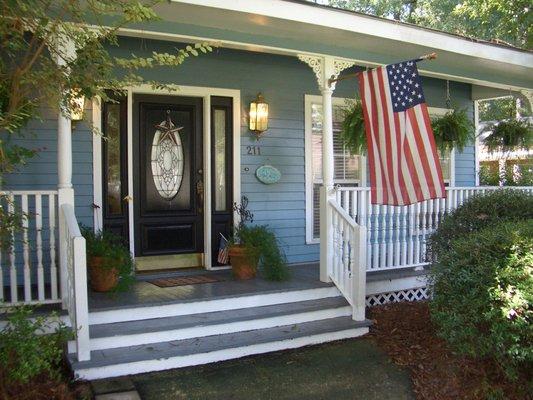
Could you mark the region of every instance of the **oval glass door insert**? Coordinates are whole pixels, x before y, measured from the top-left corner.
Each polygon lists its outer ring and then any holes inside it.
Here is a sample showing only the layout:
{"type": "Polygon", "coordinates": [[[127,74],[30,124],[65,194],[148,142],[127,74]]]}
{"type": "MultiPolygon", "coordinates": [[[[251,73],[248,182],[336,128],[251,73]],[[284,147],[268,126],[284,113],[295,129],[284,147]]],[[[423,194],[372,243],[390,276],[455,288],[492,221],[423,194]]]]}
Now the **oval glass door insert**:
{"type": "Polygon", "coordinates": [[[170,201],[174,198],[180,189],[183,177],[183,167],[184,163],[183,148],[179,132],[183,127],[176,128],[170,118],[170,110],[167,110],[167,116],[166,120],[155,126],[156,130],[153,140],[151,155],[151,166],[154,183],[159,195],[163,198],[170,201]]]}

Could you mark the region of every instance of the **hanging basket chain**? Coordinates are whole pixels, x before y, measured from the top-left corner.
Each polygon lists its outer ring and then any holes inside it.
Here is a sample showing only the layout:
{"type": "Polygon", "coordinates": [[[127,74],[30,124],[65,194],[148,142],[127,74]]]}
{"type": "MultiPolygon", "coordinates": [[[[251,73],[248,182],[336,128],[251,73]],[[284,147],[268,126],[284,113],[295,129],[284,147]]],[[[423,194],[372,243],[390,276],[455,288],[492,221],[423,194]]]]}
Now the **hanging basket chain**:
{"type": "Polygon", "coordinates": [[[450,85],[449,80],[446,80],[446,108],[449,109],[451,108],[451,102],[450,89],[450,85]]]}

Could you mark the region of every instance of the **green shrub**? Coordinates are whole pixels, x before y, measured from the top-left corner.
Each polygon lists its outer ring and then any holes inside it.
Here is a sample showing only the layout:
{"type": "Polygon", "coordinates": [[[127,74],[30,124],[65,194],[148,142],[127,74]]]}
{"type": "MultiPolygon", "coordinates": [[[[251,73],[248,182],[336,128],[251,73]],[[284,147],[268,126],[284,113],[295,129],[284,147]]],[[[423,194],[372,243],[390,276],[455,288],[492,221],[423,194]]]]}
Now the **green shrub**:
{"type": "Polygon", "coordinates": [[[457,352],[475,357],[495,359],[508,376],[516,377],[518,371],[525,371],[533,366],[533,327],[531,323],[533,316],[531,305],[533,300],[533,219],[522,221],[501,222],[494,221],[479,231],[466,235],[459,234],[455,239],[451,240],[447,249],[439,252],[432,268],[430,278],[433,298],[430,304],[431,314],[439,333],[451,346],[457,352]]]}
{"type": "Polygon", "coordinates": [[[9,315],[7,324],[0,332],[0,366],[2,378],[6,384],[13,382],[25,384],[38,375],[46,373],[53,378],[58,378],[60,373],[60,364],[63,352],[63,347],[71,336],[70,330],[65,327],[55,315],[48,320],[43,317],[30,318],[32,314],[32,309],[28,307],[18,307],[9,315]],[[55,327],[55,334],[43,334],[53,328],[55,327]]]}
{"type": "Polygon", "coordinates": [[[503,189],[487,193],[474,196],[443,219],[438,229],[428,240],[428,256],[433,260],[441,254],[443,254],[448,250],[453,240],[484,228],[490,226],[506,221],[520,221],[533,218],[533,195],[520,191],[507,189],[503,189]]]}

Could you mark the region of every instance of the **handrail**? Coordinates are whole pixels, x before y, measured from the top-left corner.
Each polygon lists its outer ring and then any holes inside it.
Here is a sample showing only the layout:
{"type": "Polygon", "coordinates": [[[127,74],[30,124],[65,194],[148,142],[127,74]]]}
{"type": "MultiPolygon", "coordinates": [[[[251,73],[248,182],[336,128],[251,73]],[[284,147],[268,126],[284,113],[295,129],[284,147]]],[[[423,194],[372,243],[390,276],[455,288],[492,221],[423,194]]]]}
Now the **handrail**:
{"type": "Polygon", "coordinates": [[[336,201],[335,201],[331,199],[329,201],[329,205],[335,209],[346,221],[351,227],[355,229],[359,226],[355,221],[343,208],[338,205],[336,201]]]}
{"type": "Polygon", "coordinates": [[[0,195],[51,195],[56,194],[59,192],[56,190],[0,190],[0,195]]]}
{"type": "Polygon", "coordinates": [[[75,214],[73,206],[69,204],[63,204],[61,207],[69,233],[73,238],[78,237],[82,237],[77,220],[75,214]]]}
{"type": "Polygon", "coordinates": [[[85,361],[90,359],[88,303],[87,282],[86,251],[86,243],[84,238],[81,234],[72,204],[65,203],[60,206],[60,222],[62,226],[61,232],[64,234],[59,238],[64,242],[64,247],[66,252],[65,263],[65,275],[67,291],[66,295],[64,299],[67,307],[72,328],[76,336],[75,340],[76,344],[76,352],[78,361],[85,361]]]}
{"type": "Polygon", "coordinates": [[[332,247],[332,258],[328,264],[328,275],[352,307],[353,312],[352,316],[354,320],[361,321],[365,320],[366,276],[366,229],[356,223],[354,219],[333,199],[329,199],[327,203],[328,210],[331,214],[333,239],[331,243],[332,247]]]}
{"type": "MultiPolygon", "coordinates": [[[[505,190],[533,190],[533,186],[469,186],[450,186],[445,188],[446,191],[451,190],[474,190],[478,191],[487,190],[496,190],[500,189],[505,190]]],[[[372,189],[367,186],[338,186],[335,190],[342,191],[369,191],[372,189]]]]}

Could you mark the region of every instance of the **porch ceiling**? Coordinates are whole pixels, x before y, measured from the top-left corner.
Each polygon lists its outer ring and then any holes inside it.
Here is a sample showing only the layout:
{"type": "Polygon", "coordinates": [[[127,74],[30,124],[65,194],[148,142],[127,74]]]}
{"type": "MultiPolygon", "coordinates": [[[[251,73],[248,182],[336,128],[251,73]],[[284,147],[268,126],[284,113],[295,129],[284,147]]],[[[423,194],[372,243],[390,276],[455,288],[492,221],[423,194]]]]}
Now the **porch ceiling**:
{"type": "Polygon", "coordinates": [[[159,39],[192,41],[197,40],[219,40],[222,46],[257,51],[292,55],[298,52],[333,56],[354,60],[363,65],[380,65],[411,58],[433,51],[438,52],[438,60],[424,63],[420,71],[423,75],[447,78],[502,89],[533,89],[533,53],[493,44],[477,42],[453,35],[363,15],[309,5],[299,1],[265,0],[226,1],[220,0],[175,0],[157,5],[157,11],[162,19],[149,25],[131,26],[121,32],[125,35],[150,37],[159,39]]]}

